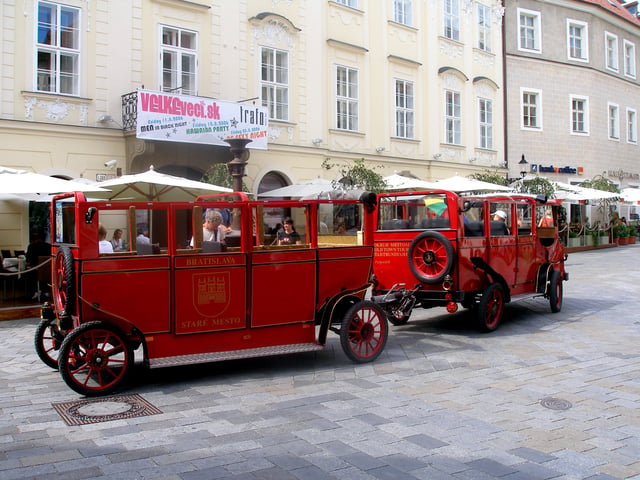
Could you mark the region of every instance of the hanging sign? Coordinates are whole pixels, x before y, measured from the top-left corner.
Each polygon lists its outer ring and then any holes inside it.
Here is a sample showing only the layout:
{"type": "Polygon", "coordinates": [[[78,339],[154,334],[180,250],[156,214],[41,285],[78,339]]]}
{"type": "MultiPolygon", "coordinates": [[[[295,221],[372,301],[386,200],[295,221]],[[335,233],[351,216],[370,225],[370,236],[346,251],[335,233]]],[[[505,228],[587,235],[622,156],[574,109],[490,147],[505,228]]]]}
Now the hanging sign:
{"type": "Polygon", "coordinates": [[[250,139],[249,149],[267,149],[268,112],[266,107],[241,104],[216,100],[208,98],[145,90],[137,90],[137,117],[136,138],[177,142],[229,146],[224,140],[239,138],[250,139]]]}

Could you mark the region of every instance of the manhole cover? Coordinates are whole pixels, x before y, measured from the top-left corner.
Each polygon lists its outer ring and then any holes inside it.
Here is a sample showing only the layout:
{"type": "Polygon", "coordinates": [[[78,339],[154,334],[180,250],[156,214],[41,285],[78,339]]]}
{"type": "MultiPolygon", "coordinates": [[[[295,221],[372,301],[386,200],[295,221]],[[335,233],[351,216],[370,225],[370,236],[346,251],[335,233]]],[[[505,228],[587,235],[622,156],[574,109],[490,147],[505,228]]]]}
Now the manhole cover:
{"type": "Polygon", "coordinates": [[[55,403],[51,405],[63,419],[67,425],[81,425],[158,414],[162,412],[139,395],[135,394],[100,398],[96,398],[67,402],[55,403]]]}
{"type": "Polygon", "coordinates": [[[557,398],[551,397],[547,397],[540,401],[541,405],[548,409],[557,410],[567,410],[573,406],[569,401],[557,398]]]}

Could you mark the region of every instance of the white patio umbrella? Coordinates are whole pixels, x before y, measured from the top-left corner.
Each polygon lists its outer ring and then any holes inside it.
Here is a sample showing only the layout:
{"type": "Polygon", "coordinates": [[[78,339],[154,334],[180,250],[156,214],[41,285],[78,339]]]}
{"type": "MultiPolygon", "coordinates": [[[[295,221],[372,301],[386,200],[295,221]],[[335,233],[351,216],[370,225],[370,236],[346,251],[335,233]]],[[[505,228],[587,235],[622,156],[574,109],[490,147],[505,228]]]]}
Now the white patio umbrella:
{"type": "Polygon", "coordinates": [[[125,175],[100,182],[99,185],[110,191],[91,195],[92,197],[109,200],[152,201],[193,201],[197,196],[218,193],[232,192],[232,189],[157,172],[151,165],[148,171],[136,174],[125,175]]]}
{"type": "Polygon", "coordinates": [[[620,197],[622,194],[615,192],[611,192],[569,184],[561,182],[553,182],[556,197],[564,200],[571,201],[597,200],[602,199],[610,199],[620,197]]]}
{"type": "Polygon", "coordinates": [[[334,190],[333,184],[331,181],[319,178],[317,178],[312,180],[290,185],[265,192],[259,194],[259,197],[296,198],[306,198],[317,195],[324,192],[334,190]]]}
{"type": "Polygon", "coordinates": [[[0,167],[0,193],[20,196],[24,196],[26,200],[39,200],[39,194],[45,197],[49,194],[71,192],[75,191],[90,192],[106,192],[106,190],[100,186],[52,177],[28,171],[4,167],[0,167]]]}
{"type": "Polygon", "coordinates": [[[457,192],[483,192],[512,191],[512,187],[505,186],[468,178],[456,175],[449,178],[439,180],[434,183],[435,188],[457,192]]]}
{"type": "Polygon", "coordinates": [[[626,188],[621,191],[620,198],[625,202],[637,203],[640,204],[640,188],[626,188]]]}
{"type": "Polygon", "coordinates": [[[387,187],[386,190],[397,190],[401,191],[416,190],[427,190],[435,188],[438,188],[434,182],[429,182],[414,178],[404,176],[397,174],[393,174],[383,178],[387,187]]]}

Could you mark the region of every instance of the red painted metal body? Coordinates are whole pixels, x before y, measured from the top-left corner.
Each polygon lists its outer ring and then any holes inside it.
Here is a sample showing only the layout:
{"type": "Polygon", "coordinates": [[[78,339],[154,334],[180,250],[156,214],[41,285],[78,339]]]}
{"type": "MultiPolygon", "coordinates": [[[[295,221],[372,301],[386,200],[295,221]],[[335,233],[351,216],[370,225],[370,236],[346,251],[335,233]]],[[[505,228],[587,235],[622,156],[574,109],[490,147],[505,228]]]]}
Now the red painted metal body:
{"type": "MultiPolygon", "coordinates": [[[[107,330],[112,327],[127,338],[120,343],[144,347],[145,362],[151,366],[166,366],[264,355],[282,352],[306,351],[324,345],[327,331],[341,325],[347,312],[362,300],[371,283],[373,258],[373,206],[357,200],[255,201],[240,193],[202,197],[193,202],[92,202],[77,192],[71,196],[58,196],[52,202],[55,306],[44,308],[43,318],[56,318],[58,332],[63,336],[72,333],[83,324],[98,322],[107,330]],[[203,240],[202,214],[208,209],[229,212],[233,219],[222,246],[203,240]],[[123,228],[128,246],[123,252],[98,253],[98,224],[123,228]],[[352,235],[321,234],[319,224],[326,228],[323,220],[336,209],[349,211],[354,229],[352,235]],[[270,223],[276,216],[293,218],[300,237],[298,244],[278,245],[278,234],[270,223]]],[[[69,383],[72,388],[84,394],[102,394],[111,389],[69,383]]],[[[73,377],[73,349],[62,347],[67,367],[63,377],[73,377]]],[[[355,342],[353,334],[343,342],[355,342]]]]}
{"type": "MultiPolygon", "coordinates": [[[[379,196],[377,215],[377,228],[374,234],[374,269],[376,280],[374,295],[384,295],[403,283],[408,288],[415,287],[416,304],[425,307],[446,306],[455,311],[451,303],[459,303],[468,308],[475,308],[490,284],[499,283],[505,302],[518,295],[531,294],[550,295],[549,278],[552,272],[557,271],[561,280],[569,279],[563,266],[566,258],[563,245],[559,240],[557,227],[543,228],[537,226],[545,210],[550,210],[557,223],[559,202],[527,195],[505,194],[462,196],[450,191],[427,191],[383,194],[379,196]]],[[[405,312],[404,319],[397,323],[403,323],[410,312],[405,312]]],[[[561,296],[561,283],[558,288],[561,296]]]]}

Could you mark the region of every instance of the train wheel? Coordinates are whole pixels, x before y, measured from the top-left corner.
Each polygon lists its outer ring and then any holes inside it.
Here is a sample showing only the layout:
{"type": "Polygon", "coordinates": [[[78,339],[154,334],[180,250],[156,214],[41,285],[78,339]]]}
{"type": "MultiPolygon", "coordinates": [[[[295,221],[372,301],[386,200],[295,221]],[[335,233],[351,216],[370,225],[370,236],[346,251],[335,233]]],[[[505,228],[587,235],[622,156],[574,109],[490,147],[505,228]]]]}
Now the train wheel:
{"type": "Polygon", "coordinates": [[[53,287],[54,303],[57,311],[60,316],[67,316],[75,314],[76,300],[75,275],[75,263],[73,255],[69,247],[63,246],[58,249],[55,259],[54,268],[54,289],[53,287]]]}
{"type": "Polygon", "coordinates": [[[500,284],[496,283],[492,283],[484,290],[476,311],[475,310],[477,322],[482,331],[489,332],[496,330],[500,323],[503,313],[505,302],[504,292],[500,284]]]}
{"type": "Polygon", "coordinates": [[[34,338],[34,344],[37,355],[46,365],[53,369],[58,369],[58,359],[60,347],[64,337],[57,327],[56,319],[43,319],[37,326],[34,338]]]}
{"type": "Polygon", "coordinates": [[[409,267],[414,276],[420,281],[429,284],[433,284],[441,282],[452,270],[455,252],[451,243],[442,233],[434,231],[425,231],[414,238],[409,247],[408,253],[409,267]]]}
{"type": "Polygon", "coordinates": [[[82,395],[91,396],[106,395],[117,389],[125,380],[131,370],[134,359],[133,349],[125,334],[117,328],[104,322],[94,321],[81,325],[69,333],[62,344],[59,355],[59,367],[62,378],[69,387],[82,395]]]}
{"type": "Polygon", "coordinates": [[[561,276],[559,271],[554,270],[551,275],[548,287],[550,307],[552,312],[556,313],[561,311],[563,299],[563,285],[561,276]]]}
{"type": "Polygon", "coordinates": [[[388,326],[385,312],[377,305],[370,301],[361,301],[352,306],[347,312],[342,321],[340,333],[340,342],[345,353],[353,362],[360,363],[371,362],[377,358],[383,350],[387,340],[388,332],[388,326]]]}

